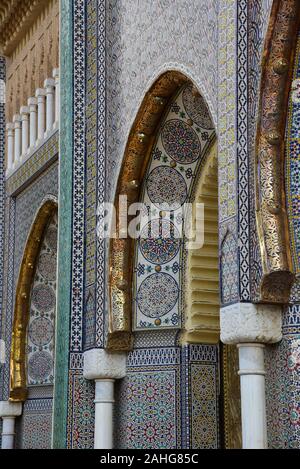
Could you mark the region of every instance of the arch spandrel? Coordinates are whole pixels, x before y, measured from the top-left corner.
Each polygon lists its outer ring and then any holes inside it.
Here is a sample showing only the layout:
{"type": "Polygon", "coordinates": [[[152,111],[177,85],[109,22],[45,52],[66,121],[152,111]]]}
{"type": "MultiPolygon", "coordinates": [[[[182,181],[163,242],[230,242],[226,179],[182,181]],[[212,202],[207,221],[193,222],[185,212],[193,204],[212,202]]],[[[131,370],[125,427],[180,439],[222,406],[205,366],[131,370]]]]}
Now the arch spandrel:
{"type": "Polygon", "coordinates": [[[284,142],[287,107],[298,31],[300,22],[300,2],[296,0],[274,0],[271,15],[263,56],[259,114],[257,131],[255,172],[256,176],[256,216],[263,270],[262,277],[260,284],[259,301],[274,303],[285,303],[289,301],[290,291],[294,278],[292,267],[287,216],[286,211],[284,183],[284,142]]]}
{"type": "Polygon", "coordinates": [[[24,251],[17,284],[15,301],[14,316],[10,362],[10,395],[9,400],[19,402],[25,401],[27,396],[26,356],[27,328],[29,319],[30,307],[30,295],[41,245],[46,227],[57,210],[57,201],[51,198],[46,200],[39,209],[36,216],[28,237],[24,251]]]}

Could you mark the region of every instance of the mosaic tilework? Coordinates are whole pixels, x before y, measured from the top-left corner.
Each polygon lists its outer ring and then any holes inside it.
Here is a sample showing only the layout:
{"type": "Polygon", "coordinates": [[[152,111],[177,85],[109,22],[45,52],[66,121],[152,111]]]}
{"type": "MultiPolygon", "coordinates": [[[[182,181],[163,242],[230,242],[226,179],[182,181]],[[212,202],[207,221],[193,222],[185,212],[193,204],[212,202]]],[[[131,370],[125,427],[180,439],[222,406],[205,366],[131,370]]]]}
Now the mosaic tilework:
{"type": "Polygon", "coordinates": [[[76,365],[83,365],[79,360],[75,361],[73,355],[73,363],[74,369],[69,371],[69,400],[68,425],[67,440],[66,444],[68,449],[89,449],[93,448],[94,440],[94,395],[94,382],[85,380],[82,374],[82,369],[75,369],[76,365]]]}
{"type": "Polygon", "coordinates": [[[272,4],[272,0],[250,0],[248,8],[248,75],[248,143],[249,165],[249,187],[250,233],[250,281],[251,297],[254,302],[257,297],[262,273],[261,258],[257,233],[255,213],[254,172],[255,140],[260,82],[261,74],[261,57],[272,4]]]}
{"type": "MultiPolygon", "coordinates": [[[[106,193],[107,185],[110,178],[107,177],[106,164],[108,156],[106,151],[107,147],[107,107],[106,103],[107,95],[107,78],[106,74],[107,66],[107,60],[106,56],[107,46],[106,40],[107,22],[107,4],[106,0],[97,0],[97,204],[99,205],[107,200],[106,193]]],[[[97,239],[97,263],[96,267],[97,275],[96,302],[96,310],[95,343],[96,347],[103,347],[105,340],[105,318],[106,300],[105,296],[106,288],[106,269],[108,264],[106,261],[106,248],[107,246],[105,240],[97,239]]]]}
{"type": "Polygon", "coordinates": [[[72,157],[73,173],[72,186],[73,190],[70,202],[72,209],[72,235],[73,239],[72,248],[72,268],[71,281],[73,294],[71,300],[70,343],[70,348],[73,352],[82,350],[82,315],[84,296],[83,290],[84,276],[84,250],[85,220],[84,216],[85,210],[85,183],[84,176],[86,168],[85,165],[85,152],[86,148],[85,135],[85,88],[84,84],[85,80],[85,43],[83,39],[85,35],[85,7],[82,1],[75,1],[73,8],[73,26],[74,30],[72,47],[74,52],[73,89],[73,102],[77,104],[73,106],[74,119],[72,123],[73,129],[73,150],[72,157]]]}
{"type": "Polygon", "coordinates": [[[219,163],[219,218],[221,222],[236,215],[236,164],[235,129],[235,103],[234,98],[236,94],[236,65],[235,61],[236,51],[236,35],[235,18],[236,8],[234,0],[221,0],[219,8],[219,94],[218,98],[219,106],[218,131],[219,163]]]}
{"type": "MultiPolygon", "coordinates": [[[[4,165],[5,157],[5,103],[4,99],[0,99],[0,311],[4,311],[3,307],[4,283],[4,267],[5,263],[4,258],[5,243],[4,239],[5,231],[5,183],[4,185],[5,171],[4,165]]],[[[4,84],[6,77],[6,63],[4,57],[0,56],[0,86],[4,84]]],[[[4,315],[0,314],[0,334],[1,338],[5,329],[5,319],[4,315]]],[[[1,370],[0,377],[0,399],[2,398],[4,373],[7,373],[7,370],[1,370]]]]}
{"type": "Polygon", "coordinates": [[[290,323],[288,327],[284,326],[283,330],[284,334],[283,339],[280,344],[267,347],[265,352],[266,368],[266,387],[267,409],[268,443],[270,448],[300,448],[300,402],[299,398],[300,392],[300,335],[299,320],[300,316],[299,307],[297,307],[297,312],[288,310],[285,312],[284,323],[290,323]]]}
{"type": "Polygon", "coordinates": [[[206,105],[200,94],[195,100],[191,84],[183,87],[171,102],[157,134],[157,139],[153,147],[152,153],[142,189],[141,202],[145,205],[145,210],[140,219],[140,236],[136,244],[134,275],[133,306],[134,312],[134,329],[163,328],[181,327],[181,287],[183,239],[181,235],[183,231],[184,203],[190,201],[194,182],[201,169],[206,153],[215,137],[215,131],[206,105]]]}
{"type": "MultiPolygon", "coordinates": [[[[2,316],[2,329],[1,331],[2,337],[5,341],[5,357],[10,357],[12,323],[13,315],[14,293],[14,250],[15,228],[15,199],[7,197],[6,200],[5,227],[5,246],[4,271],[7,276],[3,291],[3,310],[6,314],[2,316]]],[[[0,391],[2,400],[7,400],[9,396],[9,363],[6,359],[6,363],[3,366],[0,375],[0,385],[1,383],[0,391]]]]}
{"type": "Polygon", "coordinates": [[[54,343],[55,321],[56,295],[57,233],[57,215],[55,215],[47,228],[40,252],[37,266],[33,282],[31,297],[30,314],[28,326],[27,345],[27,384],[30,386],[34,385],[38,386],[48,384],[53,384],[54,380],[54,343]]]}
{"type": "Polygon", "coordinates": [[[122,381],[116,383],[116,392],[115,439],[117,448],[195,448],[216,448],[219,444],[219,421],[218,398],[219,389],[218,378],[218,347],[197,345],[183,347],[165,347],[135,350],[128,355],[128,374],[122,381]]]}
{"type": "MultiPolygon", "coordinates": [[[[0,311],[2,310],[3,292],[3,277],[4,255],[4,235],[5,213],[5,185],[4,181],[5,177],[5,170],[4,166],[5,156],[5,101],[4,96],[1,96],[1,92],[3,93],[4,89],[4,85],[6,77],[6,65],[5,58],[0,56],[0,311]]],[[[0,322],[0,333],[1,331],[1,320],[0,322]]]]}
{"type": "Polygon", "coordinates": [[[221,289],[221,296],[222,304],[227,304],[232,302],[238,296],[239,292],[239,281],[238,270],[237,253],[238,251],[237,246],[237,242],[235,236],[229,231],[224,238],[221,247],[221,273],[220,277],[221,289]]]}
{"type": "MultiPolygon", "coordinates": [[[[48,195],[57,196],[58,168],[56,163],[55,163],[41,175],[28,187],[15,198],[11,197],[7,197],[7,203],[6,224],[7,228],[5,253],[6,261],[5,271],[7,272],[4,294],[6,315],[2,323],[6,325],[3,334],[5,339],[6,351],[6,357],[10,357],[10,349],[14,302],[15,289],[24,248],[27,237],[36,212],[44,198],[48,195]]],[[[3,372],[3,399],[8,399],[9,387],[9,363],[6,363],[3,372]]]]}
{"type": "Polygon", "coordinates": [[[28,185],[32,180],[35,177],[43,171],[57,159],[58,155],[58,147],[59,135],[57,130],[42,146],[23,163],[21,167],[14,172],[7,180],[6,185],[6,189],[8,194],[13,195],[17,190],[20,191],[20,189],[24,184],[28,185]]]}
{"type": "Polygon", "coordinates": [[[15,224],[16,222],[15,245],[15,265],[16,267],[14,272],[15,280],[15,286],[16,284],[24,248],[27,237],[36,212],[44,198],[48,195],[57,197],[58,187],[58,164],[55,163],[43,173],[29,186],[16,197],[16,217],[15,224]]]}
{"type": "Polygon", "coordinates": [[[16,449],[51,449],[51,443],[52,413],[52,399],[29,399],[24,403],[22,416],[16,421],[16,449]]]}
{"type": "MultiPolygon", "coordinates": [[[[291,89],[289,101],[289,108],[287,120],[286,143],[286,160],[285,158],[286,182],[287,208],[289,221],[289,225],[291,249],[295,274],[300,274],[300,118],[300,103],[293,102],[293,96],[296,92],[291,89]]],[[[300,34],[298,40],[294,70],[293,79],[300,79],[300,34]]]]}
{"type": "Polygon", "coordinates": [[[219,353],[218,346],[206,345],[193,345],[182,348],[182,363],[181,370],[182,388],[181,392],[183,421],[182,422],[182,433],[183,447],[195,449],[215,449],[219,447],[220,443],[219,412],[219,353]]]}

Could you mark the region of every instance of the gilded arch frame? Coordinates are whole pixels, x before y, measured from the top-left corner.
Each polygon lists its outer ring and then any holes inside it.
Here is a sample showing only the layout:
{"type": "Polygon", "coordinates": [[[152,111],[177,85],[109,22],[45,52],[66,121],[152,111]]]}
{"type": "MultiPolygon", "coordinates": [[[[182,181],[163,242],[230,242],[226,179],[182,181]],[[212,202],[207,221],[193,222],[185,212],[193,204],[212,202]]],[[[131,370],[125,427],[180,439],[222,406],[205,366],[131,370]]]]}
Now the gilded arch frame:
{"type": "Polygon", "coordinates": [[[15,298],[14,316],[13,325],[10,364],[10,390],[9,401],[21,402],[25,401],[27,396],[26,369],[26,336],[30,307],[30,294],[41,244],[46,226],[57,210],[57,199],[54,197],[47,197],[42,203],[37,212],[30,230],[23,253],[22,262],[20,268],[15,298]]]}
{"type": "MultiPolygon", "coordinates": [[[[147,167],[157,128],[171,97],[178,88],[188,81],[188,77],[177,71],[167,71],[157,79],[145,96],[138,114],[131,129],[128,139],[118,181],[114,203],[116,210],[116,233],[119,233],[119,195],[126,195],[128,205],[138,201],[140,185],[147,167]]],[[[113,351],[128,351],[132,348],[131,317],[132,308],[131,303],[131,289],[133,240],[129,238],[117,238],[110,239],[109,254],[109,298],[110,302],[108,332],[106,348],[113,351]]]]}
{"type": "Polygon", "coordinates": [[[291,260],[287,213],[286,212],[284,182],[284,144],[286,117],[288,106],[288,98],[297,39],[297,34],[300,23],[300,2],[296,0],[274,0],[263,53],[260,97],[256,143],[255,180],[256,194],[256,218],[262,262],[262,278],[260,283],[259,300],[263,302],[278,303],[288,303],[290,291],[294,278],[291,260]]]}

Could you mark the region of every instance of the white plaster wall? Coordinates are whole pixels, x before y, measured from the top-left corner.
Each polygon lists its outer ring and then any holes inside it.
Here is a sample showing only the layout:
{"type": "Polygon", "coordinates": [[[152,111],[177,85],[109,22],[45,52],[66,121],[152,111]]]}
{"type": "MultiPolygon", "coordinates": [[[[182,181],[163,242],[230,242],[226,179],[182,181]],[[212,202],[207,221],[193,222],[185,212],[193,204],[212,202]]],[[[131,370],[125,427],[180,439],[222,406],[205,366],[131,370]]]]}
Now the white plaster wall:
{"type": "Polygon", "coordinates": [[[130,129],[145,94],[151,85],[162,72],[171,69],[181,70],[195,83],[207,102],[216,126],[217,115],[217,0],[108,0],[107,39],[107,72],[108,88],[107,92],[108,134],[107,144],[108,164],[108,194],[111,198],[130,129]]]}

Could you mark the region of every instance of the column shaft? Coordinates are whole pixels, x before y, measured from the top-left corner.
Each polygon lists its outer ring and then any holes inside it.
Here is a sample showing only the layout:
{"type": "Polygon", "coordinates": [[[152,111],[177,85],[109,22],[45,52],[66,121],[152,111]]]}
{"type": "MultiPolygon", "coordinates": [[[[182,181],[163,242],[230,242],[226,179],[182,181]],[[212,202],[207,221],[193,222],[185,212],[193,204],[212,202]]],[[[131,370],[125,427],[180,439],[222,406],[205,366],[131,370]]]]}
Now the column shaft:
{"type": "Polygon", "coordinates": [[[29,132],[30,138],[29,142],[31,148],[35,145],[37,138],[37,102],[36,98],[32,97],[28,99],[28,103],[30,118],[30,128],[29,132]]]}
{"type": "Polygon", "coordinates": [[[2,419],[3,420],[2,427],[2,446],[1,444],[2,449],[13,449],[14,447],[15,426],[15,417],[13,416],[3,416],[2,419]]]}
{"type": "Polygon", "coordinates": [[[36,90],[36,94],[38,111],[37,127],[38,131],[38,140],[42,140],[44,139],[45,127],[45,90],[40,88],[36,90]]]}
{"type": "Polygon", "coordinates": [[[21,152],[21,119],[19,115],[14,115],[13,119],[14,125],[14,165],[15,167],[18,163],[20,158],[21,152]]]}
{"type": "Polygon", "coordinates": [[[21,154],[24,155],[27,151],[28,147],[29,127],[29,108],[25,106],[22,106],[20,110],[22,125],[22,150],[21,154]]]}
{"type": "Polygon", "coordinates": [[[265,402],[265,380],[264,357],[264,345],[256,343],[249,344],[245,343],[238,345],[239,353],[239,370],[241,389],[242,432],[243,444],[243,449],[263,449],[267,448],[266,406],[265,402]]]}
{"type": "Polygon", "coordinates": [[[14,124],[10,123],[9,122],[6,126],[7,134],[7,170],[9,171],[11,170],[13,166],[14,152],[14,147],[13,149],[14,143],[14,124]]]}
{"type": "Polygon", "coordinates": [[[113,449],[113,414],[114,392],[114,379],[95,379],[95,425],[94,448],[97,449],[113,449]]]}

